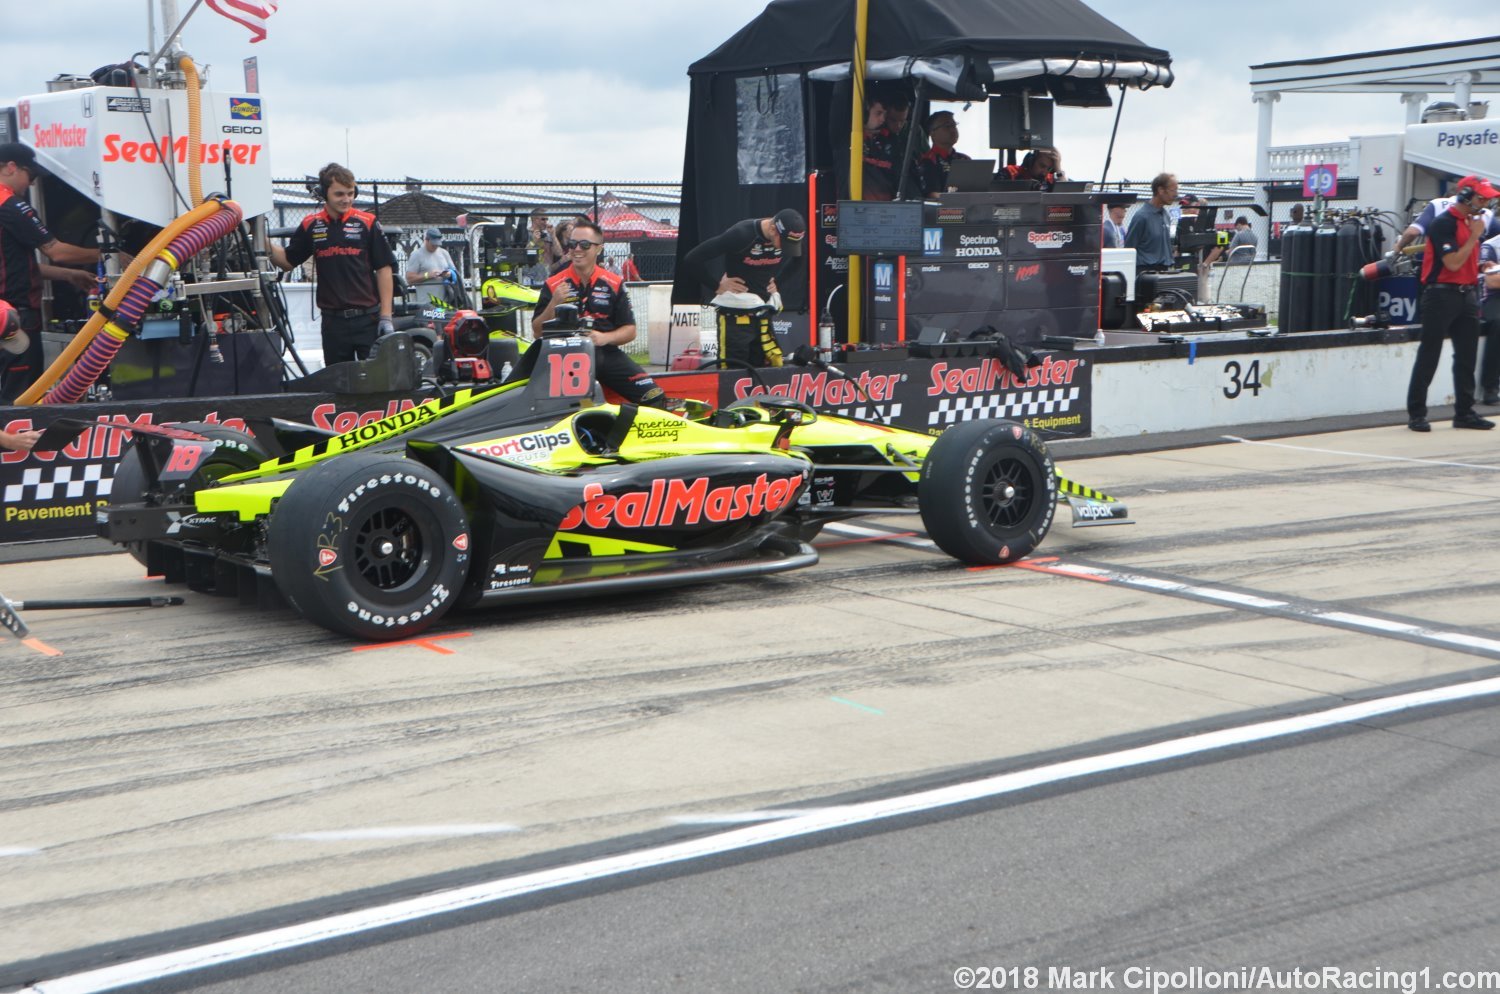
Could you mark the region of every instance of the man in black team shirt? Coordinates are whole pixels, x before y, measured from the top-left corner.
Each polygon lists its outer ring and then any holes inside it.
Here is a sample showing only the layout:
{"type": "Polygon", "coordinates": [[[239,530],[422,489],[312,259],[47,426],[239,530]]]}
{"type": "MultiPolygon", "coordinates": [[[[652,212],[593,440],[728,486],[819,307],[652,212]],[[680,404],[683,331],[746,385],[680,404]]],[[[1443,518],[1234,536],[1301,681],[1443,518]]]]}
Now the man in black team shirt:
{"type": "Polygon", "coordinates": [[[49,232],[25,197],[33,181],[41,174],[32,148],[20,143],[0,143],[0,297],[14,307],[20,330],[25,333],[11,341],[27,341],[20,352],[0,351],[0,405],[11,403],[41,376],[43,362],[41,301],[42,279],[66,280],[85,292],[96,284],[92,273],[63,267],[96,263],[99,257],[97,250],[61,242],[49,232]],[[38,263],[36,254],[39,250],[52,264],[38,263]]]}
{"type": "Polygon", "coordinates": [[[319,181],[326,207],[303,219],[284,250],[276,244],[270,247],[270,259],[283,270],[289,270],[314,257],[317,280],[317,303],[321,312],[321,331],[325,364],[367,358],[376,338],[393,330],[392,305],[394,256],[375,216],[353,207],[357,191],[351,170],[332,162],[319,172],[319,181]]]}
{"type": "Polygon", "coordinates": [[[770,315],[781,308],[775,280],[790,264],[791,258],[801,255],[807,226],[801,214],[786,208],[772,217],[744,220],[687,252],[682,263],[689,277],[715,293],[712,302],[718,310],[719,357],[752,366],[782,366],[782,354],[771,327],[770,315]],[[715,262],[722,258],[722,269],[715,262]]]}

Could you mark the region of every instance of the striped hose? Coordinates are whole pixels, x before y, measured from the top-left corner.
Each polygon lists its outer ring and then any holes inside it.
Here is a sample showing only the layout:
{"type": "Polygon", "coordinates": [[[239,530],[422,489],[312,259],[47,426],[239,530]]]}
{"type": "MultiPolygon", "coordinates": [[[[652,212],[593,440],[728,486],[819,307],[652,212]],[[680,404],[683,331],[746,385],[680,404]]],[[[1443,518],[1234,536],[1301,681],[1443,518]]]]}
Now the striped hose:
{"type": "MultiPolygon", "coordinates": [[[[109,321],[63,378],[39,402],[44,405],[76,403],[83,399],[88,389],[106,370],[129,336],[126,328],[136,325],[163,284],[143,274],[132,283],[116,310],[115,318],[109,321]]],[[[157,258],[175,270],[184,262],[232,231],[241,222],[242,210],[230,200],[215,214],[194,224],[172,240],[157,258]]]]}

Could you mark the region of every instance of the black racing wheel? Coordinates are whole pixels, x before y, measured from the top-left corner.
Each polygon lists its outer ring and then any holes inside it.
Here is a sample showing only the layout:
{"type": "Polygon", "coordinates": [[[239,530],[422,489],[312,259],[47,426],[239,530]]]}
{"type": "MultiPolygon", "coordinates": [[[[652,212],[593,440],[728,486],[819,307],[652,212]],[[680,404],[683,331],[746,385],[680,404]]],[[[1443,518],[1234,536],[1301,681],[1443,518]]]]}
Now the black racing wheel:
{"type": "Polygon", "coordinates": [[[1050,528],[1056,507],[1057,487],[1054,463],[1044,444],[1030,428],[1008,421],[989,420],[962,423],[949,428],[935,441],[922,464],[918,492],[921,517],[930,537],[944,552],[964,562],[985,565],[1005,564],[1023,558],[1039,545],[1050,528]]]}

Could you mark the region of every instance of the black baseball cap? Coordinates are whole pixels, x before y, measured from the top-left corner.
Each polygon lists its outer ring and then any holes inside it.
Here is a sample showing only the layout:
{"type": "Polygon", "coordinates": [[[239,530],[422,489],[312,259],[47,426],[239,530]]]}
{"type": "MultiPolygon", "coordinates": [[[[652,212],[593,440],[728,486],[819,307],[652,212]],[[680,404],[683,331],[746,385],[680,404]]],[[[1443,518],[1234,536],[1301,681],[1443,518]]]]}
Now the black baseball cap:
{"type": "Polygon", "coordinates": [[[45,171],[37,164],[34,150],[30,146],[17,142],[0,143],[0,163],[13,162],[25,169],[34,177],[44,175],[45,171]]]}
{"type": "Polygon", "coordinates": [[[781,237],[783,249],[790,255],[797,256],[802,254],[806,228],[806,223],[802,215],[794,209],[783,209],[774,216],[773,223],[777,234],[781,237]]]}

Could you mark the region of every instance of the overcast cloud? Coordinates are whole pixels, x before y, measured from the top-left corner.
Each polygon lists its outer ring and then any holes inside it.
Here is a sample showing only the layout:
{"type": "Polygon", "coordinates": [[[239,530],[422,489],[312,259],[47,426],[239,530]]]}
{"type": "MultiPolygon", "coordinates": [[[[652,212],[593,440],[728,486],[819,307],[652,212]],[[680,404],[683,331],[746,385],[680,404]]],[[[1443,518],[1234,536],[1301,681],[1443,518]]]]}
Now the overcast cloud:
{"type": "MultiPolygon", "coordinates": [[[[642,0],[629,4],[599,0],[482,4],[470,0],[366,1],[282,0],[265,41],[251,46],[246,30],[201,6],[184,33],[185,50],[210,67],[213,87],[229,90],[242,86],[241,58],[258,56],[274,173],[279,177],[312,173],[329,160],[347,161],[363,178],[680,180],[688,87],[685,67],[719,45],[766,6],[762,0],[642,0]]],[[[1328,0],[1318,5],[1277,0],[1254,5],[1153,0],[1093,0],[1090,5],[1146,43],[1172,52],[1177,81],[1172,87],[1128,94],[1109,177],[1146,179],[1165,166],[1187,179],[1249,177],[1254,171],[1256,112],[1248,88],[1248,65],[1455,40],[1476,35],[1402,0],[1328,0]]],[[[0,95],[8,99],[45,90],[45,81],[60,73],[84,74],[146,47],[146,0],[54,0],[50,3],[9,4],[0,49],[0,95]]],[[[1274,142],[1291,145],[1401,130],[1404,110],[1394,97],[1287,96],[1275,108],[1274,142]]],[[[1101,174],[1114,111],[1063,109],[1055,129],[1069,175],[1087,179],[1101,174]]],[[[984,155],[985,117],[978,107],[966,114],[962,150],[984,155]]]]}

